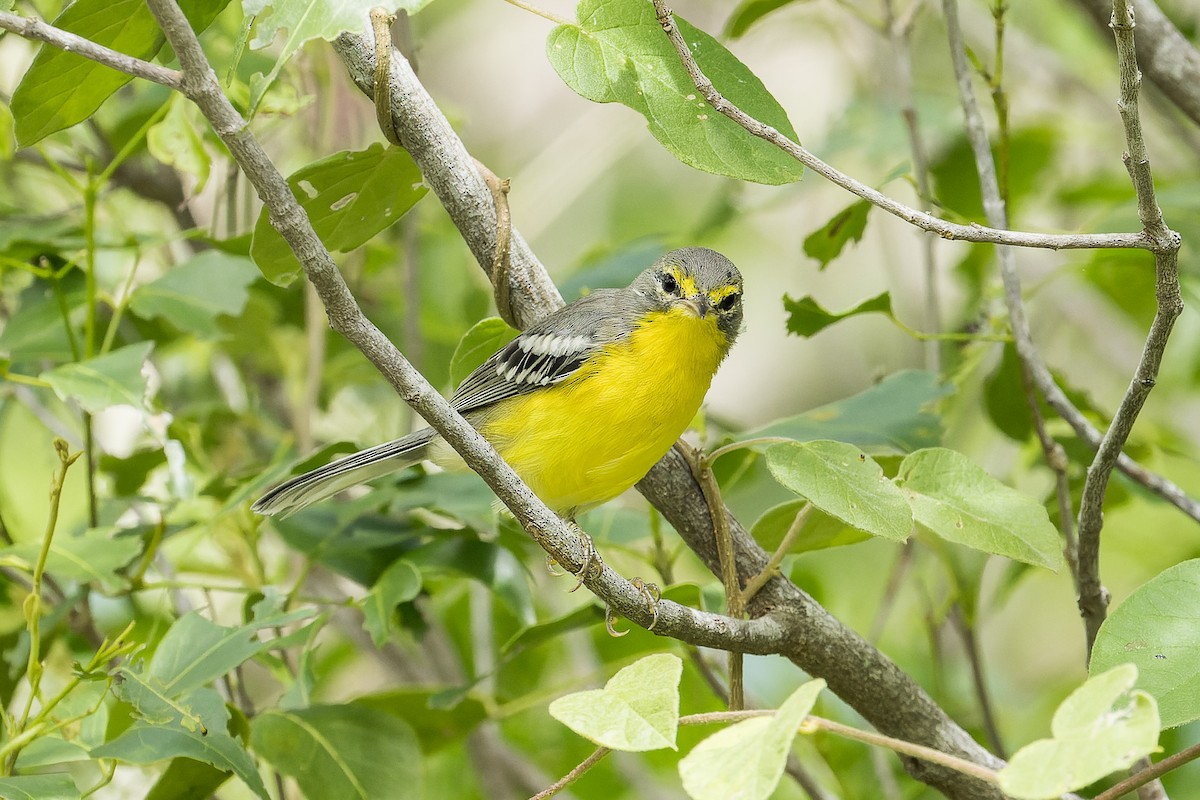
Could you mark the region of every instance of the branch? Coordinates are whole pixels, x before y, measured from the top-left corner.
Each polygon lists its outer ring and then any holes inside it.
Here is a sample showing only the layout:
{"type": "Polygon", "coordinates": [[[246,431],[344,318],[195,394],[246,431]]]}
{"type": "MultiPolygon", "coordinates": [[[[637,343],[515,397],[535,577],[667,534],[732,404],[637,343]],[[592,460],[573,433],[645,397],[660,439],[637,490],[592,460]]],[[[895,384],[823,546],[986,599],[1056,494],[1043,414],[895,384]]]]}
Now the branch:
{"type": "Polygon", "coordinates": [[[1098,630],[1106,615],[1108,596],[1099,580],[1099,540],[1103,523],[1102,508],[1109,478],[1131,430],[1156,380],[1164,351],[1175,321],[1182,310],[1178,270],[1179,235],[1165,226],[1157,201],[1138,110],[1138,96],[1141,78],[1136,59],[1132,8],[1125,0],[1113,0],[1113,23],[1120,75],[1120,93],[1118,107],[1125,131],[1127,150],[1123,158],[1137,195],[1139,215],[1145,234],[1160,243],[1155,249],[1156,292],[1157,310],[1132,380],[1088,470],[1080,506],[1078,530],[1079,544],[1079,607],[1085,623],[1089,656],[1098,630]]]}
{"type": "Polygon", "coordinates": [[[666,6],[666,0],[652,0],[660,23],[674,46],[682,64],[700,93],[712,107],[753,135],[773,144],[813,171],[835,184],[880,208],[924,230],[935,233],[946,239],[1052,249],[1091,249],[1114,248],[1154,249],[1159,243],[1142,233],[1056,234],[1010,231],[972,224],[966,225],[952,223],[901,203],[827,164],[803,147],[789,139],[774,128],[756,119],[722,96],[699,67],[675,25],[671,11],[666,6]]]}
{"type": "MultiPolygon", "coordinates": [[[[1177,28],[1153,0],[1134,0],[1133,5],[1139,33],[1139,44],[1142,54],[1139,61],[1146,74],[1162,93],[1196,124],[1200,126],[1200,52],[1177,28]]],[[[1111,0],[1075,0],[1098,25],[1107,28],[1112,17],[1113,7],[1111,0]]]]}
{"type": "Polygon", "coordinates": [[[0,29],[9,31],[27,39],[39,40],[65,51],[72,52],[119,71],[179,90],[181,85],[181,74],[177,71],[156,65],[103,46],[77,35],[55,27],[33,17],[24,17],[6,12],[0,11],[0,29]]]}
{"type": "MultiPolygon", "coordinates": [[[[656,632],[694,643],[699,638],[721,642],[710,646],[750,653],[773,652],[784,655],[810,674],[826,678],[830,689],[885,734],[941,750],[995,769],[1002,764],[959,727],[907,674],[789,581],[778,577],[761,590],[751,604],[751,613],[772,614],[746,623],[719,616],[712,621],[729,630],[691,631],[685,627],[709,619],[662,601],[656,632]],[[675,622],[684,611],[692,614],[684,626],[675,622]]],[[[495,208],[471,157],[403,57],[393,53],[391,77],[394,127],[486,271],[491,269],[496,227],[495,208]]],[[[720,574],[712,520],[700,490],[682,455],[672,449],[637,486],[714,573],[720,574]]],[[[999,798],[996,790],[949,770],[906,758],[908,772],[955,798],[999,798]]],[[[360,35],[345,33],[332,43],[361,91],[371,98],[374,60],[372,43],[360,35]]],[[[726,511],[742,583],[762,571],[770,558],[737,520],[726,511]]],[[[515,313],[523,319],[537,319],[558,307],[562,301],[548,291],[519,287],[511,296],[515,313]]],[[[512,235],[513,271],[525,274],[531,287],[543,287],[548,280],[515,228],[512,235]]],[[[622,595],[623,607],[618,607],[597,581],[585,584],[638,625],[650,625],[651,617],[641,594],[622,595]]]]}
{"type": "MultiPolygon", "coordinates": [[[[971,233],[989,232],[988,236],[977,235],[968,240],[1020,246],[1065,248],[1070,247],[1129,247],[1150,249],[1171,248],[1171,243],[1148,235],[1145,231],[1139,234],[1104,234],[1069,236],[1054,236],[997,231],[979,226],[955,226],[904,206],[830,167],[764,123],[753,118],[721,96],[700,69],[678,31],[664,0],[652,0],[664,30],[672,42],[683,65],[697,88],[712,106],[751,133],[773,143],[834,183],[924,229],[939,233],[948,238],[961,238],[943,233],[941,227],[948,226],[971,233]],[[937,223],[934,228],[921,224],[920,219],[937,223]],[[1055,244],[1046,243],[1047,238],[1056,240],[1055,244]]],[[[1047,402],[1091,448],[1099,448],[1104,437],[1069,400],[1037,353],[1033,351],[1034,360],[1029,362],[1033,381],[1047,402]]],[[[1200,503],[1190,497],[1175,483],[1142,467],[1123,453],[1117,455],[1117,467],[1130,478],[1174,505],[1194,520],[1200,523],[1200,503]]]]}

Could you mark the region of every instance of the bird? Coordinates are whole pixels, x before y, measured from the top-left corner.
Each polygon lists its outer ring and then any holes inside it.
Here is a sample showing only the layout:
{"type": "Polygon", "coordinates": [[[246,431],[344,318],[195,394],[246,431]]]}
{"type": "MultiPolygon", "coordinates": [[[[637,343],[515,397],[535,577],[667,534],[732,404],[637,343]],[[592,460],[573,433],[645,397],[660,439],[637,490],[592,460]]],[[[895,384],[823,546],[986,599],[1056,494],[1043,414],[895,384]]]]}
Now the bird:
{"type": "MultiPolygon", "coordinates": [[[[497,351],[464,379],[450,399],[452,406],[490,442],[527,485],[553,511],[568,520],[623,493],[642,478],[684,432],[697,413],[714,376],[741,331],[743,319],[743,279],[731,260],[710,248],[686,247],[666,253],[625,288],[596,290],[543,318],[497,351]]],[[[448,469],[466,469],[463,459],[430,427],[364,450],[284,481],[267,492],[251,506],[261,516],[286,516],[346,489],[426,460],[448,469]]]]}

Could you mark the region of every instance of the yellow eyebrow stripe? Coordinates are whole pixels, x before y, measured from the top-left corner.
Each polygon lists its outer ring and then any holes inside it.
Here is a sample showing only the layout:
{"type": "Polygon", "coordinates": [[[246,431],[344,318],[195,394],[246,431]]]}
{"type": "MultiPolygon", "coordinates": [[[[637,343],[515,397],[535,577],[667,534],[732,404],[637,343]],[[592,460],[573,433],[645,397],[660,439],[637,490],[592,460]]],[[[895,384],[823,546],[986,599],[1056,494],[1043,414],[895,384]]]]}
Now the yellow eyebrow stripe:
{"type": "Polygon", "coordinates": [[[732,284],[728,284],[713,290],[708,293],[709,302],[714,306],[730,295],[736,294],[738,290],[736,286],[732,284]]]}

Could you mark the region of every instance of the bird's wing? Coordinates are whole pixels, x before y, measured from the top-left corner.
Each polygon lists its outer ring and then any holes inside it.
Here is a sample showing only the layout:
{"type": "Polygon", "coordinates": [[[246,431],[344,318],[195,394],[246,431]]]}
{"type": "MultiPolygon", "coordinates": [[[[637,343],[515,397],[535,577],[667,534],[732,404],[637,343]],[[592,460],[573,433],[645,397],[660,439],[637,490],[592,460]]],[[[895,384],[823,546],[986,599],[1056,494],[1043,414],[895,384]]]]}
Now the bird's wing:
{"type": "Polygon", "coordinates": [[[635,319],[627,302],[617,302],[626,290],[597,290],[586,297],[559,310],[524,332],[494,354],[467,377],[458,388],[450,400],[458,412],[464,413],[567,379],[592,355],[608,344],[629,335],[635,319]]]}

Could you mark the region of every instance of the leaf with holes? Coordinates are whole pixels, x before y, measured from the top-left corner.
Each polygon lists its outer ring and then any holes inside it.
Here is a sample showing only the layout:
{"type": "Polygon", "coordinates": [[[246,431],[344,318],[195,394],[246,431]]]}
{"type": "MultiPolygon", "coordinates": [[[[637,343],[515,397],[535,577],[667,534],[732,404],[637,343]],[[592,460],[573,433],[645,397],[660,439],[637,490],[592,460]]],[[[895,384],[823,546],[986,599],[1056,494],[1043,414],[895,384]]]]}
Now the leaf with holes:
{"type": "MultiPolygon", "coordinates": [[[[552,66],[568,86],[585,98],[602,103],[619,102],[643,115],[653,136],[683,163],[704,171],[767,184],[782,184],[799,180],[803,170],[801,164],[775,146],[751,134],[713,108],[698,93],[655,16],[654,7],[644,0],[582,0],[577,7],[577,24],[560,25],[550,33],[546,51],[552,66]]],[[[726,99],[794,141],[797,137],[782,107],[744,64],[712,37],[675,16],[676,25],[702,70],[726,99]]]]}
{"type": "Polygon", "coordinates": [[[1038,740],[1018,750],[999,774],[1000,787],[1007,794],[1019,800],[1050,800],[1068,792],[1084,788],[1108,774],[1130,767],[1134,762],[1158,750],[1159,718],[1154,698],[1147,693],[1133,688],[1138,672],[1132,664],[1124,664],[1091,678],[1064,700],[1054,714],[1051,727],[1053,738],[1038,740]]]}
{"type": "MultiPolygon", "coordinates": [[[[428,191],[423,185],[419,169],[405,150],[397,147],[385,148],[378,143],[362,151],[342,151],[309,164],[291,175],[288,180],[293,192],[308,215],[316,232],[330,251],[348,252],[357,248],[398,220],[428,191]]],[[[264,207],[255,226],[250,255],[266,278],[277,285],[287,286],[301,273],[300,264],[283,238],[272,226],[264,207]]]]}

